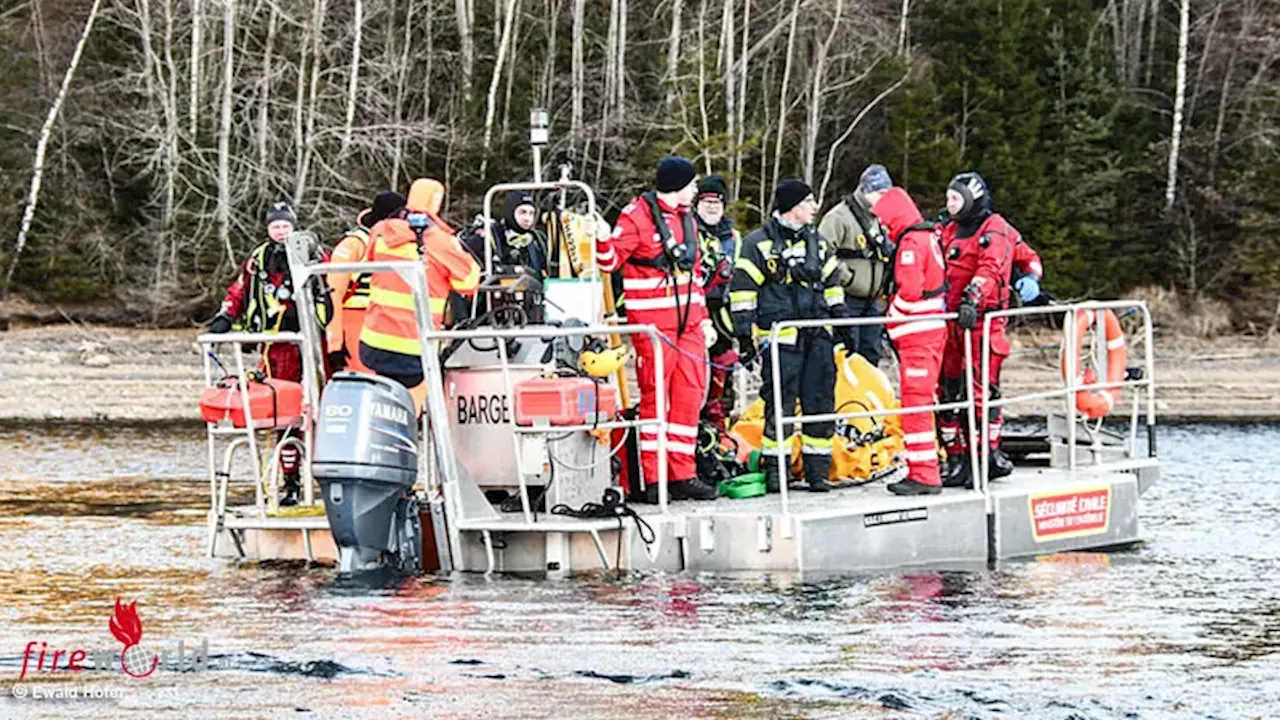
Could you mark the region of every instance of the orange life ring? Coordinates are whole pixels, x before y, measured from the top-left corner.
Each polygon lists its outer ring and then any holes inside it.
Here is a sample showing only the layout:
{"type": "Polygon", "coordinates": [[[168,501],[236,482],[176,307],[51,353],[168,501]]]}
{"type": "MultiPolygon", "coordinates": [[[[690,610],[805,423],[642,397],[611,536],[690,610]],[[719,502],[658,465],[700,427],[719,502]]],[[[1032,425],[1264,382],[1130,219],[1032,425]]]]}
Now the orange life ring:
{"type": "MultiPolygon", "coordinates": [[[[1106,383],[1118,383],[1125,381],[1127,357],[1126,343],[1118,317],[1110,309],[1103,311],[1103,323],[1107,354],[1106,383]]],[[[1076,392],[1075,403],[1077,410],[1087,418],[1096,419],[1107,415],[1121,396],[1122,388],[1117,386],[1103,389],[1081,390],[1076,392]]],[[[1084,341],[1096,319],[1095,312],[1090,310],[1079,310],[1075,316],[1075,347],[1070,349],[1074,354],[1074,363],[1078,373],[1077,384],[1090,385],[1099,382],[1095,370],[1091,367],[1082,367],[1081,352],[1084,341]]],[[[1064,380],[1068,378],[1067,338],[1064,331],[1063,352],[1061,356],[1061,369],[1064,380]]]]}

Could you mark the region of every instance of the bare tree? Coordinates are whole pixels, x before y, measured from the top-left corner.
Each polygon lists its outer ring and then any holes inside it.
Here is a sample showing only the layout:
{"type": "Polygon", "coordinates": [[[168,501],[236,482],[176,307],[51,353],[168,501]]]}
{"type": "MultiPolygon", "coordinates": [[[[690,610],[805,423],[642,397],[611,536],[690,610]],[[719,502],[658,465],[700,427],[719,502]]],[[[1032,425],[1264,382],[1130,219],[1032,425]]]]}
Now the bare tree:
{"type": "Polygon", "coordinates": [[[828,148],[826,168],[818,194],[818,200],[820,204],[824,201],[827,189],[835,163],[835,155],[839,148],[852,134],[858,125],[866,116],[876,106],[905,83],[909,76],[909,72],[900,79],[882,91],[861,109],[854,117],[844,131],[828,148]]]}
{"type": "Polygon", "coordinates": [[[516,0],[506,0],[505,13],[501,38],[498,47],[498,53],[494,63],[489,87],[485,122],[484,145],[480,174],[482,178],[487,177],[487,171],[495,113],[497,91],[500,81],[508,48],[511,43],[512,28],[514,21],[516,0]]]}
{"type": "Polygon", "coordinates": [[[1180,4],[1178,56],[1175,87],[1175,97],[1168,166],[1168,178],[1165,195],[1166,204],[1165,208],[1166,212],[1171,212],[1175,202],[1178,160],[1183,124],[1183,111],[1185,102],[1188,43],[1189,9],[1189,0],[1181,0],[1180,4]]]}
{"type": "Polygon", "coordinates": [[[572,69],[572,86],[571,91],[572,111],[570,136],[575,146],[580,142],[584,117],[585,75],[584,48],[584,30],[585,0],[573,0],[573,8],[572,69]]]}
{"type": "Polygon", "coordinates": [[[701,141],[704,164],[704,172],[708,174],[712,173],[710,152],[707,146],[710,135],[710,127],[708,115],[706,94],[705,29],[706,20],[707,0],[699,0],[698,26],[697,30],[698,40],[698,95],[702,134],[701,141]]]}
{"type": "Polygon", "coordinates": [[[352,52],[347,93],[346,113],[339,157],[346,155],[351,139],[357,101],[358,86],[361,58],[361,45],[363,34],[364,16],[364,5],[363,0],[354,0],[353,19],[353,31],[352,52]]]}
{"type": "Polygon", "coordinates": [[[626,95],[626,52],[628,32],[627,28],[628,0],[619,0],[619,33],[618,52],[616,69],[617,75],[616,89],[617,93],[617,106],[620,110],[625,107],[626,95]]]}
{"type": "Polygon", "coordinates": [[[558,18],[560,11],[560,0],[545,0],[548,22],[547,44],[544,56],[544,63],[540,83],[539,102],[542,107],[550,107],[553,99],[558,25],[558,18]]]}
{"type": "Polygon", "coordinates": [[[200,63],[202,51],[202,28],[203,24],[202,9],[202,0],[192,0],[192,23],[189,92],[189,134],[193,139],[197,132],[199,101],[199,90],[200,86],[199,77],[200,63]]]}
{"type": "Polygon", "coordinates": [[[474,68],[474,39],[473,35],[474,17],[474,0],[456,0],[455,4],[458,32],[462,58],[462,76],[464,101],[469,103],[471,98],[474,68]]]}
{"type": "Polygon", "coordinates": [[[222,0],[224,9],[223,56],[223,73],[220,124],[218,138],[218,201],[217,208],[219,237],[227,252],[228,262],[234,266],[236,259],[230,240],[230,194],[231,190],[229,173],[234,71],[234,47],[236,19],[236,0],[222,0]]]}
{"type": "MultiPolygon", "coordinates": [[[[734,15],[734,0],[723,0],[722,7],[720,52],[721,60],[718,66],[723,86],[724,110],[726,125],[726,135],[732,145],[736,139],[736,114],[737,110],[735,97],[736,79],[731,70],[734,64],[735,40],[734,15]]],[[[735,148],[728,158],[730,172],[736,172],[736,158],[737,152],[735,148]]],[[[750,0],[745,0],[746,5],[750,5],[750,0]]]]}
{"type": "Polygon", "coordinates": [[[684,0],[673,0],[672,7],[671,28],[668,43],[666,78],[667,88],[666,105],[668,109],[673,105],[676,94],[680,53],[681,22],[684,0]]]}
{"type": "Polygon", "coordinates": [[[5,273],[4,284],[0,288],[0,300],[6,298],[21,255],[25,247],[29,231],[37,209],[44,172],[46,155],[50,139],[72,82],[81,60],[85,46],[98,16],[101,0],[94,0],[57,94],[46,116],[37,141],[30,188],[9,266],[5,273]]]}
{"type": "MultiPolygon", "coordinates": [[[[270,114],[271,88],[273,73],[273,55],[279,18],[279,12],[276,6],[272,5],[269,12],[267,38],[263,54],[261,69],[260,90],[258,100],[258,164],[260,169],[265,169],[268,162],[268,137],[270,129],[270,114]]],[[[265,183],[267,176],[265,172],[259,172],[260,183],[265,183]]]]}
{"type": "MultiPolygon", "coordinates": [[[[747,88],[750,55],[747,50],[750,30],[752,0],[744,0],[741,46],[743,53],[738,65],[739,85],[737,96],[737,135],[735,139],[732,169],[734,176],[734,184],[733,195],[735,199],[741,197],[743,166],[743,151],[745,143],[746,124],[747,88]]],[[[727,67],[732,68],[734,64],[726,62],[727,67]]]]}
{"type": "Polygon", "coordinates": [[[390,182],[390,187],[395,188],[399,186],[405,135],[403,108],[409,74],[413,35],[414,1],[409,0],[407,4],[399,59],[397,65],[397,74],[396,99],[394,107],[395,141],[395,151],[392,155],[392,168],[390,182]]]}
{"type": "Polygon", "coordinates": [[[844,8],[843,0],[836,0],[836,5],[829,32],[823,42],[818,47],[811,72],[812,79],[805,134],[803,175],[806,183],[813,184],[815,158],[821,125],[824,91],[823,83],[827,71],[828,57],[830,49],[840,27],[844,8]]]}
{"type": "Polygon", "coordinates": [[[802,0],[795,0],[795,6],[790,16],[790,26],[785,53],[783,76],[779,93],[779,113],[777,131],[775,142],[773,171],[770,186],[776,187],[778,182],[782,152],[785,135],[787,112],[788,108],[787,101],[788,87],[792,71],[797,22],[799,15],[799,10],[802,0]]]}
{"type": "Polygon", "coordinates": [[[301,205],[315,151],[316,133],[317,102],[322,65],[320,49],[323,45],[323,30],[327,8],[327,0],[315,0],[309,34],[310,43],[304,43],[304,47],[310,47],[310,76],[306,114],[306,127],[302,137],[302,144],[299,149],[301,159],[296,173],[293,203],[295,207],[301,205]]]}
{"type": "Polygon", "coordinates": [[[899,26],[897,55],[905,57],[908,53],[907,38],[909,12],[910,8],[910,0],[902,0],[902,6],[899,26]]]}

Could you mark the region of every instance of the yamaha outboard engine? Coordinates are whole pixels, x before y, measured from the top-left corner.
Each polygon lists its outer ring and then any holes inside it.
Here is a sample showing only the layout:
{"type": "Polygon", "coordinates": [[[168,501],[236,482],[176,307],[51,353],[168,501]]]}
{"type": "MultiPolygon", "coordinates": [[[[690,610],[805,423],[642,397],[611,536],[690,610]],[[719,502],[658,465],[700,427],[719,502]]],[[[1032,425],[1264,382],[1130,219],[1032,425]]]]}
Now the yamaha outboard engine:
{"type": "Polygon", "coordinates": [[[415,405],[408,391],[400,384],[381,377],[349,372],[337,373],[323,392],[315,443],[313,474],[320,485],[333,538],[339,551],[339,570],[345,574],[389,567],[413,574],[421,571],[421,522],[418,502],[411,493],[419,471],[415,405]]]}

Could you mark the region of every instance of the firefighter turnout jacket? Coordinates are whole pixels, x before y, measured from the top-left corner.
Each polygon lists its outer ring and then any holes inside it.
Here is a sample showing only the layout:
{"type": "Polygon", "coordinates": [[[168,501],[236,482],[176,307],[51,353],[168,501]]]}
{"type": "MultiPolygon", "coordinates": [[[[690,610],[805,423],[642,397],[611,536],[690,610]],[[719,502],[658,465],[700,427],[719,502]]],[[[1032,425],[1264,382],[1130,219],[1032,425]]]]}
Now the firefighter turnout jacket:
{"type": "MultiPolygon", "coordinates": [[[[844,290],[837,275],[838,261],[833,245],[811,225],[796,229],[787,226],[776,215],[743,240],[730,289],[730,306],[736,336],[750,336],[754,325],[756,340],[768,337],[774,322],[801,319],[841,318],[846,316],[844,290]]],[[[787,328],[780,333],[778,343],[793,346],[797,341],[797,328],[787,328]]]]}

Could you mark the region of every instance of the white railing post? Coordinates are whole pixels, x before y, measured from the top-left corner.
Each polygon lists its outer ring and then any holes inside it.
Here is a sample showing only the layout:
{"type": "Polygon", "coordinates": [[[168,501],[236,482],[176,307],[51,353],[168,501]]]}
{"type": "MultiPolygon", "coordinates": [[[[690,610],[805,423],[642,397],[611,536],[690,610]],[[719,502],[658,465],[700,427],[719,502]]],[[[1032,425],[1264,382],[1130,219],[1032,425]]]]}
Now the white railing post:
{"type": "Polygon", "coordinates": [[[790,418],[794,408],[790,409],[787,413],[783,412],[780,365],[779,332],[780,327],[795,327],[798,339],[799,327],[792,324],[792,320],[779,323],[774,323],[769,336],[771,368],[770,379],[772,393],[777,446],[775,450],[776,458],[779,468],[779,490],[781,498],[781,508],[784,518],[789,515],[790,448],[791,450],[790,435],[785,433],[789,426],[784,424],[784,416],[790,418]]]}
{"type": "MultiPolygon", "coordinates": [[[[967,331],[963,334],[964,344],[965,389],[964,398],[967,423],[964,423],[965,443],[969,457],[970,476],[974,489],[986,494],[985,476],[982,472],[982,454],[981,447],[985,440],[987,429],[985,423],[987,415],[985,405],[982,425],[978,424],[976,409],[976,398],[974,389],[977,384],[973,362],[972,333],[967,331]]],[[[986,392],[986,373],[982,377],[982,393],[986,392]]],[[[982,348],[984,352],[988,350],[988,343],[984,341],[982,348]]],[[[988,329],[984,323],[984,332],[988,329]]]]}

